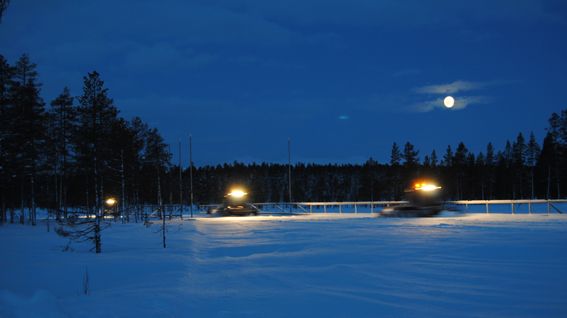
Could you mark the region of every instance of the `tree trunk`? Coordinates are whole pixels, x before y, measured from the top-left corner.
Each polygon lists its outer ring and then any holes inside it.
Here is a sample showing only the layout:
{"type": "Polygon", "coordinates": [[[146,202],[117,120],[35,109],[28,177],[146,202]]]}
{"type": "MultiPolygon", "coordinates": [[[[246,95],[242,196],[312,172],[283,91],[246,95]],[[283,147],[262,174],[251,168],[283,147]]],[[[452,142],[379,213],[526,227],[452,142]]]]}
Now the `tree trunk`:
{"type": "Polygon", "coordinates": [[[7,222],[7,212],[6,207],[5,194],[3,190],[2,192],[2,199],[1,216],[1,223],[3,224],[7,222]]]}
{"type": "Polygon", "coordinates": [[[21,201],[20,210],[20,224],[24,224],[25,220],[25,210],[24,191],[24,181],[23,176],[21,176],[20,181],[20,197],[21,201]]]}
{"type": "MultiPolygon", "coordinates": [[[[158,209],[163,210],[163,204],[162,200],[161,187],[160,174],[159,167],[157,167],[157,197],[158,209]]],[[[161,217],[161,214],[160,215],[161,217]]]]}
{"type": "Polygon", "coordinates": [[[535,194],[534,177],[534,168],[532,165],[530,174],[531,192],[531,199],[535,199],[535,194]]]}
{"type": "Polygon", "coordinates": [[[121,150],[121,209],[120,216],[123,216],[124,213],[126,213],[126,221],[129,222],[129,212],[130,211],[126,212],[125,199],[125,180],[124,163],[124,159],[123,150],[121,150]]]}
{"type": "Polygon", "coordinates": [[[36,212],[35,192],[35,178],[33,174],[32,173],[31,180],[31,211],[32,221],[32,225],[35,226],[37,221],[36,212]]]}
{"type": "MultiPolygon", "coordinates": [[[[91,210],[89,198],[89,180],[87,176],[86,180],[86,184],[85,191],[86,189],[85,195],[86,213],[91,214],[91,210]]],[[[66,213],[64,217],[67,218],[67,217],[66,213]]]]}
{"type": "Polygon", "coordinates": [[[551,197],[551,192],[550,194],[551,188],[551,167],[548,167],[547,187],[546,199],[548,199],[548,201],[551,197]]]}
{"type": "Polygon", "coordinates": [[[166,248],[166,230],[165,215],[165,211],[162,210],[162,234],[163,248],[166,248]]]}
{"type": "Polygon", "coordinates": [[[54,177],[54,186],[55,184],[54,192],[54,196],[55,202],[54,206],[55,210],[55,216],[56,220],[60,220],[60,213],[61,209],[60,202],[60,181],[56,171],[55,170],[54,177]]]}
{"type": "Polygon", "coordinates": [[[97,254],[102,252],[101,247],[101,232],[100,227],[101,221],[101,217],[97,217],[96,222],[94,226],[94,231],[95,253],[97,253],[97,254]]]}

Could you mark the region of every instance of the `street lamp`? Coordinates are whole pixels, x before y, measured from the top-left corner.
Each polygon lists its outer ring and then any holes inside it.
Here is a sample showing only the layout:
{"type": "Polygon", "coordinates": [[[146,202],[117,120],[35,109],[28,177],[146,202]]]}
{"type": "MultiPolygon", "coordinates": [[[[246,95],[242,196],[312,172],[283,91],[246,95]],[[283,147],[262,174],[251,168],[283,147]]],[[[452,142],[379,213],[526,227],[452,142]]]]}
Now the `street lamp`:
{"type": "Polygon", "coordinates": [[[117,203],[117,199],[113,198],[114,197],[110,197],[108,198],[107,198],[105,202],[107,206],[112,207],[117,203]]]}
{"type": "Polygon", "coordinates": [[[118,217],[117,205],[118,201],[116,198],[112,197],[108,197],[105,201],[105,205],[106,203],[108,213],[110,213],[114,218],[118,217]]]}

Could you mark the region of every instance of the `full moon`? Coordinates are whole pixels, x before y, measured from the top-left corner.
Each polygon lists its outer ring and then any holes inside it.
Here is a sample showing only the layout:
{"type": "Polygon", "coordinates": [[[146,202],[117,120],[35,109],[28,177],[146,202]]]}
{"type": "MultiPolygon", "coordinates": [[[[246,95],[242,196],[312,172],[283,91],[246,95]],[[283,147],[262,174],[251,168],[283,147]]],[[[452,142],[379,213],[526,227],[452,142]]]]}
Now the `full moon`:
{"type": "Polygon", "coordinates": [[[443,103],[444,101],[444,106],[448,108],[452,108],[454,105],[455,101],[453,97],[451,96],[447,96],[446,98],[445,96],[443,103]]]}

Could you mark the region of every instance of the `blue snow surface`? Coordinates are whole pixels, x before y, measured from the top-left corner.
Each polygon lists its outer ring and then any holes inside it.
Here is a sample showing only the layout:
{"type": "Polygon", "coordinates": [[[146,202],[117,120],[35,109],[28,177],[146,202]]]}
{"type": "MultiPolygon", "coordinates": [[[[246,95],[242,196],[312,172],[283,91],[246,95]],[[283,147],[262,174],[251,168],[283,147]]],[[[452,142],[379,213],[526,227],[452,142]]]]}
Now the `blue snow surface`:
{"type": "Polygon", "coordinates": [[[168,221],[167,248],[162,247],[158,220],[152,225],[112,223],[103,233],[103,254],[90,253],[88,243],[72,244],[72,251],[62,251],[68,239],[59,237],[43,223],[35,227],[9,224],[0,227],[0,317],[458,317],[567,317],[567,215],[521,215],[476,213],[419,219],[382,218],[369,215],[335,215],[232,217],[168,221]],[[89,277],[89,295],[83,293],[85,272],[89,277]]]}

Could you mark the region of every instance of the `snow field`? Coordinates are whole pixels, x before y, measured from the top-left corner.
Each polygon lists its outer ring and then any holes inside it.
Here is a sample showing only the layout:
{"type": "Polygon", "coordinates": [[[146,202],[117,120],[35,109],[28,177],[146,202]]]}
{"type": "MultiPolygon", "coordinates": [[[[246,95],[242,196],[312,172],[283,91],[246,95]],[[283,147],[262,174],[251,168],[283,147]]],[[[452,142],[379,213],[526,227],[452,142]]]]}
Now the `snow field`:
{"type": "Polygon", "coordinates": [[[7,225],[0,228],[0,317],[313,317],[563,317],[567,316],[567,217],[563,215],[456,214],[448,213],[436,218],[414,219],[374,218],[370,214],[340,215],[330,213],[325,215],[205,218],[168,222],[168,249],[162,249],[158,222],[148,228],[140,224],[114,224],[103,232],[103,254],[88,253],[89,244],[72,244],[74,251],[62,252],[67,240],[47,231],[45,225],[31,226],[7,225]],[[83,295],[83,278],[88,270],[90,295],[83,295]]]}

